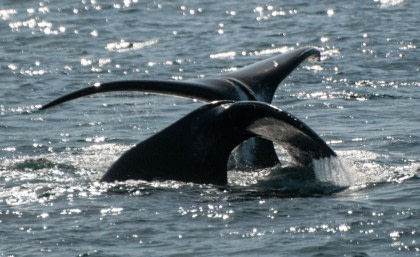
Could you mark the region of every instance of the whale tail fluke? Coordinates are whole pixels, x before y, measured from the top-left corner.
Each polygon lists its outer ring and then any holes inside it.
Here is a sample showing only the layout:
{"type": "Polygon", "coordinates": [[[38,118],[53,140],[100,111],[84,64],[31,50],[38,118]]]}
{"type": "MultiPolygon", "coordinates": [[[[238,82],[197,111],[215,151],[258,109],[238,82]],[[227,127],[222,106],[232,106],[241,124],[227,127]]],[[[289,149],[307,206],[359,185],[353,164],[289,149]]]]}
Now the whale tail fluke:
{"type": "Polygon", "coordinates": [[[94,94],[100,93],[120,91],[135,91],[178,96],[196,99],[208,102],[218,100],[257,100],[270,103],[277,88],[281,81],[289,75],[297,66],[310,57],[319,57],[320,53],[317,49],[310,47],[306,47],[275,56],[271,58],[246,66],[234,72],[208,78],[181,81],[159,80],[138,80],[118,81],[102,83],[75,91],[58,98],[43,106],[39,109],[43,110],[74,99],[94,94]]]}
{"type": "MultiPolygon", "coordinates": [[[[309,57],[319,57],[320,53],[315,48],[307,47],[287,52],[242,68],[232,73],[228,73],[213,77],[181,81],[145,80],[117,81],[99,84],[70,93],[52,101],[39,109],[44,110],[65,102],[81,97],[99,93],[122,91],[136,91],[172,95],[200,100],[207,102],[218,100],[251,101],[260,101],[271,103],[275,91],[282,80],[300,64],[309,57]]],[[[231,159],[234,167],[243,170],[271,167],[279,163],[270,135],[258,134],[265,139],[257,138],[253,138],[240,145],[231,159]]],[[[302,159],[309,155],[302,155],[300,150],[294,154],[295,159],[302,159]]],[[[289,142],[290,151],[292,154],[295,148],[300,149],[289,142]]],[[[247,131],[249,135],[253,131],[247,131]]]]}
{"type": "Polygon", "coordinates": [[[215,81],[215,83],[202,83],[199,81],[176,81],[154,80],[129,80],[125,81],[117,81],[104,83],[89,87],[84,88],[70,93],[56,99],[42,106],[40,110],[47,109],[68,101],[78,98],[99,93],[113,92],[118,91],[135,91],[160,94],[165,94],[196,99],[209,102],[210,101],[225,99],[234,99],[238,97],[238,92],[232,87],[233,83],[228,81],[215,81]]]}
{"type": "Polygon", "coordinates": [[[303,62],[309,58],[318,59],[320,58],[320,52],[316,48],[310,47],[306,47],[287,52],[253,64],[241,68],[234,72],[225,74],[220,77],[232,80],[242,84],[249,88],[255,95],[257,100],[269,103],[271,103],[275,92],[279,84],[296,68],[303,62]]]}
{"type": "Polygon", "coordinates": [[[227,161],[232,150],[239,144],[251,137],[258,136],[276,142],[284,147],[297,162],[303,165],[309,165],[312,159],[317,159],[336,156],[335,152],[312,130],[302,122],[290,114],[266,103],[251,101],[236,102],[226,101],[221,101],[208,104],[194,111],[160,132],[140,143],[125,153],[115,162],[101,180],[108,182],[130,180],[175,180],[189,182],[223,185],[227,184],[227,161]]]}

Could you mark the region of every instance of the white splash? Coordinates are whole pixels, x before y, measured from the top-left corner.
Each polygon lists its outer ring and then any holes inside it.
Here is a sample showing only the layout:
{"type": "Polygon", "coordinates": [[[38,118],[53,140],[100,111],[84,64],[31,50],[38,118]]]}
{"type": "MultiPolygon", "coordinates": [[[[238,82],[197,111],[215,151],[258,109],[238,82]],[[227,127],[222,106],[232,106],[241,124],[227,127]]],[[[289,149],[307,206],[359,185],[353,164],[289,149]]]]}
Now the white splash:
{"type": "Polygon", "coordinates": [[[347,165],[344,161],[339,158],[332,157],[334,158],[326,158],[315,160],[313,160],[313,166],[316,178],[322,182],[328,182],[333,184],[337,186],[342,186],[346,187],[353,186],[357,180],[357,174],[352,170],[350,165],[347,165]]]}
{"type": "Polygon", "coordinates": [[[408,161],[405,165],[398,164],[394,165],[384,163],[383,159],[388,159],[390,156],[383,155],[368,151],[349,150],[351,151],[342,151],[338,152],[339,158],[324,159],[312,161],[316,177],[319,181],[332,183],[337,186],[360,187],[364,187],[369,184],[388,182],[401,183],[406,180],[419,175],[420,167],[420,162],[413,160],[408,161]]]}

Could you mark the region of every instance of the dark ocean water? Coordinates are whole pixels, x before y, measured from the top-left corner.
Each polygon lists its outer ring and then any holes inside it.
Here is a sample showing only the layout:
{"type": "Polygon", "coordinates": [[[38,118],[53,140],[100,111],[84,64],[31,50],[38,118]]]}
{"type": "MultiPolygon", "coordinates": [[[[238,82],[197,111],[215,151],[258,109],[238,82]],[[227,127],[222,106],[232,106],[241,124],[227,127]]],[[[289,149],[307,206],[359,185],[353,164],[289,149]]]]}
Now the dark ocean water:
{"type": "Polygon", "coordinates": [[[22,1],[2,0],[0,8],[0,256],[420,256],[420,18],[420,0],[320,1],[122,1],[22,1]],[[108,184],[97,182],[109,166],[127,149],[164,128],[203,104],[189,99],[138,93],[102,94],[73,101],[43,112],[36,112],[38,107],[63,94],[100,82],[128,79],[188,79],[216,75],[303,46],[316,46],[322,53],[320,62],[303,64],[279,86],[273,104],[297,116],[317,132],[338,153],[343,164],[339,172],[328,169],[328,161],[317,161],[317,180],[293,176],[281,168],[252,173],[229,171],[229,185],[225,187],[174,182],[135,182],[108,184]]]}

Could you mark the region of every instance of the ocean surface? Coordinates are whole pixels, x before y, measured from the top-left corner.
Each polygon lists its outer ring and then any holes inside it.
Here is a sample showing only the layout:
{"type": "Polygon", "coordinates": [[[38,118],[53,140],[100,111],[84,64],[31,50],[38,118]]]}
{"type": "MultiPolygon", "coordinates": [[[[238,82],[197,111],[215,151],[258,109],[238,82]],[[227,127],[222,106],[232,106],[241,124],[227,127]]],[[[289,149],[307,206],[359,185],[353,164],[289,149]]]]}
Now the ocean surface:
{"type": "MultiPolygon", "coordinates": [[[[420,256],[420,0],[294,1],[159,1],[123,0],[31,1],[2,0],[0,4],[0,256],[420,256]],[[218,75],[287,51],[307,46],[317,47],[321,52],[320,62],[305,62],[281,83],[276,92],[273,104],[295,115],[320,135],[340,156],[340,165],[331,165],[328,160],[314,161],[316,178],[305,178],[299,175],[300,168],[274,168],[253,172],[229,171],[229,183],[226,187],[175,182],[131,182],[112,184],[98,182],[109,166],[126,150],[181,118],[205,103],[189,99],[133,92],[100,94],[75,100],[42,112],[36,111],[40,106],[66,93],[102,82],[135,79],[156,79],[181,80],[218,75]]],[[[288,158],[277,144],[279,157],[286,163],[288,158]]]]}

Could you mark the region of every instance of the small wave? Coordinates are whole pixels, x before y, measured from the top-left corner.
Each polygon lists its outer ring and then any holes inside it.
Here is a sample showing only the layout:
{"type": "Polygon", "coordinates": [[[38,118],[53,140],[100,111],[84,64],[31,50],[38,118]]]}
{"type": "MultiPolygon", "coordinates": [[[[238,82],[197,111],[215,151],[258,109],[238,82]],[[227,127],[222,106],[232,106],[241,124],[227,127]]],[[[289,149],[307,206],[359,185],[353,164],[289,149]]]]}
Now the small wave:
{"type": "Polygon", "coordinates": [[[399,99],[400,97],[395,96],[387,94],[369,93],[365,93],[349,92],[348,94],[344,95],[344,98],[350,100],[364,101],[368,100],[387,99],[399,99]]]}
{"type": "Polygon", "coordinates": [[[379,2],[380,6],[380,8],[388,8],[394,6],[399,5],[405,2],[403,1],[405,0],[374,0],[374,2],[379,2]]]}
{"type": "Polygon", "coordinates": [[[146,47],[154,45],[158,43],[158,40],[150,40],[142,42],[129,42],[122,40],[121,41],[108,43],[105,48],[109,51],[120,52],[124,52],[138,50],[143,48],[146,47]]]}
{"type": "Polygon", "coordinates": [[[45,169],[49,169],[70,170],[75,170],[75,167],[71,165],[60,163],[56,163],[46,158],[30,158],[32,159],[27,159],[20,162],[15,163],[12,165],[12,169],[14,169],[22,171],[35,171],[45,169]]]}
{"type": "Polygon", "coordinates": [[[256,56],[278,54],[282,54],[295,49],[293,47],[289,47],[285,46],[286,47],[282,47],[266,49],[254,51],[249,53],[250,56],[256,56]]]}
{"type": "Polygon", "coordinates": [[[212,54],[210,54],[210,58],[213,59],[234,59],[236,55],[236,52],[232,51],[228,52],[227,52],[212,54]]]}
{"type": "Polygon", "coordinates": [[[322,99],[320,100],[329,99],[339,99],[341,98],[346,100],[357,101],[379,100],[384,99],[406,99],[406,97],[387,94],[368,92],[357,92],[346,90],[338,91],[323,92],[319,91],[311,92],[300,92],[294,95],[301,99],[322,99]]]}

